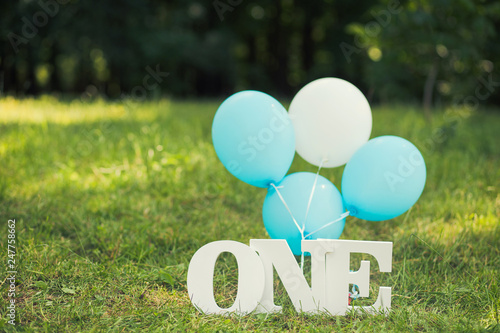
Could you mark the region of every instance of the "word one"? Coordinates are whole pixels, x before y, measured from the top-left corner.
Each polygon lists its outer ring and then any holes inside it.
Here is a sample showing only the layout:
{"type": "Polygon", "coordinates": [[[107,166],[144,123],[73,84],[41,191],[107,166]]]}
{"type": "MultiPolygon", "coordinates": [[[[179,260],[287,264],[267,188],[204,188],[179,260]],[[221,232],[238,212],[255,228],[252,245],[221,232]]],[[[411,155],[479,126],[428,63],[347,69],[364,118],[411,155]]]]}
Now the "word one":
{"type": "Polygon", "coordinates": [[[311,287],[310,287],[286,241],[281,239],[252,239],[249,246],[235,241],[226,240],[209,243],[199,249],[192,258],[188,269],[187,284],[188,292],[193,305],[203,313],[212,314],[220,314],[235,313],[240,314],[281,312],[281,307],[274,304],[273,285],[273,266],[280,278],[297,312],[314,313],[325,312],[332,315],[343,315],[352,310],[367,313],[388,312],[391,305],[391,287],[380,287],[377,301],[372,306],[348,306],[348,292],[349,284],[358,285],[360,297],[369,297],[370,261],[361,260],[360,269],[355,272],[350,272],[350,253],[366,253],[371,255],[378,261],[381,272],[392,272],[392,242],[381,242],[325,239],[311,240],[301,240],[302,250],[311,254],[311,287]],[[238,266],[238,288],[236,298],[232,306],[228,308],[220,308],[214,299],[213,280],[215,263],[219,255],[224,252],[229,252],[235,256],[238,266]]]}

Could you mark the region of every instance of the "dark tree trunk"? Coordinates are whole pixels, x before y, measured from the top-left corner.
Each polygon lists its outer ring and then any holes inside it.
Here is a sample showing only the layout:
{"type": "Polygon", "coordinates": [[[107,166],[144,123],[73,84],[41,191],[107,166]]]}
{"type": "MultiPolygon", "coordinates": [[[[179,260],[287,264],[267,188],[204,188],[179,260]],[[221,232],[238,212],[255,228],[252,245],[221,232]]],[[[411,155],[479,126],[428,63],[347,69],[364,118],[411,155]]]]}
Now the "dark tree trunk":
{"type": "Polygon", "coordinates": [[[283,10],[281,2],[277,2],[277,8],[276,23],[270,37],[270,50],[274,60],[271,66],[271,76],[273,79],[275,88],[279,94],[285,94],[289,91],[287,82],[288,66],[287,50],[288,38],[282,20],[282,14],[283,10]]]}
{"type": "Polygon", "coordinates": [[[306,18],[302,35],[302,49],[303,53],[302,62],[303,71],[308,72],[312,68],[313,62],[314,48],[314,44],[312,38],[312,24],[310,19],[307,16],[306,18]]]}
{"type": "Polygon", "coordinates": [[[59,53],[60,53],[59,50],[58,43],[54,42],[49,60],[49,64],[51,65],[53,70],[50,76],[50,90],[53,92],[60,92],[61,90],[61,83],[59,77],[58,68],[56,58],[59,53]]]}
{"type": "Polygon", "coordinates": [[[87,87],[90,83],[88,79],[88,71],[91,67],[89,66],[85,55],[81,55],[83,56],[80,58],[78,74],[77,79],[74,86],[74,90],[78,93],[83,93],[85,92],[87,87]]]}
{"type": "Polygon", "coordinates": [[[23,85],[23,90],[29,95],[36,95],[38,91],[38,90],[35,73],[36,64],[35,55],[35,51],[32,47],[28,47],[28,73],[27,80],[23,85]]]}
{"type": "Polygon", "coordinates": [[[423,99],[423,105],[425,116],[428,122],[432,121],[431,120],[432,112],[431,113],[433,93],[438,72],[438,63],[439,59],[435,58],[429,71],[426,80],[424,88],[423,99]]]}
{"type": "Polygon", "coordinates": [[[4,95],[5,83],[5,72],[6,70],[5,65],[6,57],[6,53],[3,48],[0,48],[0,98],[4,95]]]}

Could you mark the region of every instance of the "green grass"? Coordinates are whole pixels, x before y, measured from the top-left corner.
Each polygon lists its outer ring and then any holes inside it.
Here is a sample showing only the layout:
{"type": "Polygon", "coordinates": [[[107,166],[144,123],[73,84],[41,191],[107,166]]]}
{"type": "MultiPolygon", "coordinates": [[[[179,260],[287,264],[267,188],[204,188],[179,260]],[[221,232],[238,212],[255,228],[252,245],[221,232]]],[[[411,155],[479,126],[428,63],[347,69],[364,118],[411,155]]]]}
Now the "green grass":
{"type": "MultiPolygon", "coordinates": [[[[140,104],[96,102],[61,102],[47,97],[36,100],[0,99],[0,215],[2,259],[2,273],[6,265],[7,220],[15,217],[17,234],[18,330],[55,332],[78,331],[233,331],[256,330],[279,331],[500,331],[500,225],[500,115],[498,111],[436,112],[432,125],[426,124],[420,110],[403,106],[375,108],[372,137],[387,134],[399,135],[412,141],[421,149],[427,164],[428,176],[425,190],[417,204],[406,214],[393,220],[375,223],[348,218],[342,238],[394,242],[393,273],[376,273],[377,265],[372,263],[371,298],[363,303],[373,303],[380,285],[393,287],[392,310],[388,317],[351,314],[343,317],[311,316],[296,313],[277,280],[276,302],[284,305],[283,314],[221,317],[199,314],[191,304],[186,289],[187,268],[194,251],[214,240],[230,239],[246,243],[252,238],[267,238],[260,213],[266,192],[237,180],[226,171],[218,160],[211,144],[211,122],[219,102],[174,102],[165,100],[140,104]]],[[[215,276],[216,300],[227,307],[235,297],[236,265],[233,257],[225,255],[217,263],[215,276]]],[[[340,187],[342,168],[324,169],[321,173],[340,187]]],[[[290,171],[316,171],[315,167],[296,157],[290,171]]],[[[1,306],[0,330],[13,331],[1,306]]],[[[1,298],[7,300],[7,282],[1,277],[1,298]]],[[[360,255],[353,258],[353,269],[360,260],[360,255]]]]}

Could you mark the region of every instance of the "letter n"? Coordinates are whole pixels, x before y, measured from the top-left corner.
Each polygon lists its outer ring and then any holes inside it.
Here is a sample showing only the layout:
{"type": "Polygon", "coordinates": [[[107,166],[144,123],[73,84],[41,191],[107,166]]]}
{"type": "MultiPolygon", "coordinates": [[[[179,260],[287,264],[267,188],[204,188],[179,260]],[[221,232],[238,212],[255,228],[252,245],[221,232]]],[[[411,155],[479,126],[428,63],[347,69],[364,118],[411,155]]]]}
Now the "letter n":
{"type": "MultiPolygon", "coordinates": [[[[264,267],[266,281],[263,296],[256,312],[261,313],[281,312],[281,307],[274,304],[273,286],[274,282],[273,273],[273,265],[281,280],[297,312],[317,312],[320,308],[322,301],[317,297],[323,298],[324,292],[315,292],[311,290],[294,256],[285,240],[279,239],[274,240],[264,239],[251,239],[250,246],[259,253],[261,259],[264,267]]],[[[319,286],[315,286],[313,276],[313,287],[323,289],[321,283],[319,286]]]]}

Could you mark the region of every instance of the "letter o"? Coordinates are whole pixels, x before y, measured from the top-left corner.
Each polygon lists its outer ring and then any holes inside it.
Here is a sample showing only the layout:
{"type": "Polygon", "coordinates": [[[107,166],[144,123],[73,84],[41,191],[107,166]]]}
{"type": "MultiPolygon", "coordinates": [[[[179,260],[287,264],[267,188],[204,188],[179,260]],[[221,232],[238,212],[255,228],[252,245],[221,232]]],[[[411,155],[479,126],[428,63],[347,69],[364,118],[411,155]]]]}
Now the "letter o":
{"type": "Polygon", "coordinates": [[[464,99],[463,103],[466,108],[470,110],[473,110],[477,108],[479,104],[479,101],[473,96],[469,96],[464,99]]]}
{"type": "MultiPolygon", "coordinates": [[[[355,46],[361,49],[367,48],[369,45],[368,41],[366,40],[362,41],[360,35],[356,35],[354,38],[354,42],[355,46]]],[[[366,30],[366,27],[365,28],[366,30]]]]}
{"type": "Polygon", "coordinates": [[[141,86],[136,86],[132,89],[131,93],[132,97],[137,100],[142,100],[146,98],[147,92],[145,88],[141,86]]]}
{"type": "Polygon", "coordinates": [[[45,26],[48,22],[48,18],[47,14],[41,11],[37,11],[33,16],[33,22],[37,27],[41,27],[45,26]]]}
{"type": "Polygon", "coordinates": [[[235,241],[224,240],[226,241],[218,241],[207,244],[200,248],[193,256],[190,262],[187,277],[187,287],[189,296],[194,306],[202,312],[208,314],[224,314],[234,312],[240,314],[247,314],[255,310],[255,309],[260,302],[264,291],[265,281],[265,271],[261,260],[259,256],[253,249],[246,245],[235,241]],[[223,309],[218,306],[214,298],[213,287],[213,277],[215,264],[218,257],[222,252],[228,252],[233,254],[236,258],[238,265],[238,289],[235,301],[231,307],[223,309]]]}
{"type": "Polygon", "coordinates": [[[365,26],[365,32],[369,37],[373,37],[377,36],[380,32],[381,31],[381,27],[380,24],[374,21],[369,21],[365,26]]]}
{"type": "Polygon", "coordinates": [[[270,127],[272,131],[277,132],[282,132],[285,128],[285,126],[284,122],[281,126],[277,126],[276,123],[279,120],[278,117],[273,117],[270,122],[270,127]]]}
{"type": "Polygon", "coordinates": [[[269,144],[274,138],[274,133],[268,128],[264,128],[259,132],[258,136],[260,141],[264,144],[269,144]]]}
{"type": "Polygon", "coordinates": [[[409,156],[409,160],[412,165],[417,166],[418,166],[424,163],[424,161],[423,157],[419,151],[418,150],[414,150],[409,156]]]}

